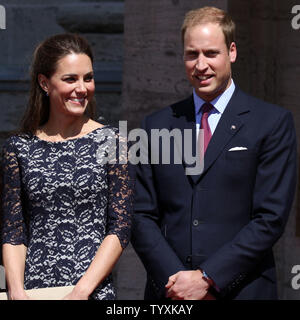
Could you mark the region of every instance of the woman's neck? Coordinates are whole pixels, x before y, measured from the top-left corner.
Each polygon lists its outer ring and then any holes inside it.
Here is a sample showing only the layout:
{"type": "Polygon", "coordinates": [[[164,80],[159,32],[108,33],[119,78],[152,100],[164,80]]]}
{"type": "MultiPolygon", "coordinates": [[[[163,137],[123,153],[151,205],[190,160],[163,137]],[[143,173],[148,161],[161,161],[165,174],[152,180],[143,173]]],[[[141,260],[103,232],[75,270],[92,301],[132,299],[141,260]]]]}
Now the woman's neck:
{"type": "Polygon", "coordinates": [[[49,139],[55,141],[63,140],[78,137],[85,134],[88,129],[88,124],[90,120],[87,116],[83,116],[81,117],[59,117],[61,118],[55,117],[50,117],[46,124],[41,127],[37,132],[37,136],[45,139],[49,139]]]}

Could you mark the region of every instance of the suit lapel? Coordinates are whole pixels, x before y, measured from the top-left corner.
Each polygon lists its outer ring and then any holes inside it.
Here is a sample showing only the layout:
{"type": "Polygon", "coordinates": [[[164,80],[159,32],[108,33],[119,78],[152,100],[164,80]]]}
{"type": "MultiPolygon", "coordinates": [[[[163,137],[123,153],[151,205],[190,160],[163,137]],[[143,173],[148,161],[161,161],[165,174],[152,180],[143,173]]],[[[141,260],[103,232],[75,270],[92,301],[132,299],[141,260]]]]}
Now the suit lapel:
{"type": "Polygon", "coordinates": [[[193,167],[194,165],[187,162],[185,158],[184,153],[186,149],[184,145],[184,135],[187,134],[186,130],[188,130],[191,136],[192,140],[192,150],[190,150],[193,154],[189,156],[196,155],[196,131],[195,114],[195,110],[193,96],[191,96],[182,102],[172,106],[173,117],[170,130],[175,129],[180,129],[182,138],[181,144],[180,149],[181,147],[182,159],[182,163],[185,169],[189,167],[193,167]]]}
{"type": "MultiPolygon", "coordinates": [[[[237,134],[244,124],[243,114],[248,113],[250,109],[249,109],[242,93],[237,87],[227,106],[219,122],[211,139],[205,154],[203,172],[198,175],[187,175],[193,184],[197,184],[200,180],[202,176],[206,173],[216,160],[230,140],[237,134]]],[[[192,134],[193,144],[192,152],[195,156],[196,137],[195,110],[193,96],[191,96],[182,102],[172,106],[173,117],[170,130],[177,128],[181,130],[182,134],[182,137],[184,137],[184,130],[189,129],[192,134]]],[[[187,163],[184,154],[185,150],[184,145],[184,138],[181,146],[183,153],[182,162],[185,169],[195,165],[187,163]]]]}
{"type": "Polygon", "coordinates": [[[240,89],[236,89],[223,114],[219,122],[211,139],[205,154],[204,161],[204,168],[202,173],[198,175],[191,176],[191,178],[196,185],[201,178],[209,169],[213,164],[221,153],[225,147],[236,134],[237,134],[244,124],[243,116],[242,115],[249,112],[249,109],[241,97],[240,89]]]}

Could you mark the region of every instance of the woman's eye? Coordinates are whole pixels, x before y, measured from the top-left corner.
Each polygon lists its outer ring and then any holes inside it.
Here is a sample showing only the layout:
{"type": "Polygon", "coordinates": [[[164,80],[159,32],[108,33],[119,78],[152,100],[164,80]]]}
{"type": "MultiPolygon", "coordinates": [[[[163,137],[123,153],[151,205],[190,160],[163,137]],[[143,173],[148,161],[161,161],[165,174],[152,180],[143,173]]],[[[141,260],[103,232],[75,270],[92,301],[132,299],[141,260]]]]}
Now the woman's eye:
{"type": "Polygon", "coordinates": [[[72,77],[67,77],[69,78],[65,78],[64,81],[68,82],[72,82],[76,81],[76,79],[72,77]]]}
{"type": "Polygon", "coordinates": [[[92,81],[94,77],[92,75],[85,78],[86,83],[87,82],[88,82],[92,81]]]}

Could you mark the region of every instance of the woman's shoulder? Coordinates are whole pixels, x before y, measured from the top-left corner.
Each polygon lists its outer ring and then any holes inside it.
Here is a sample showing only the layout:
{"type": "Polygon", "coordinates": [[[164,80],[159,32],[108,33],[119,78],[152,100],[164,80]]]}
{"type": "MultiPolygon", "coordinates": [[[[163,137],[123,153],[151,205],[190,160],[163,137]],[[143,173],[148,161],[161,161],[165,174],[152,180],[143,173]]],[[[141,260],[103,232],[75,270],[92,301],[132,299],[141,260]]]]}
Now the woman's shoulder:
{"type": "Polygon", "coordinates": [[[20,146],[22,146],[32,139],[32,135],[24,133],[14,133],[4,140],[3,147],[7,149],[16,148],[17,148],[20,146]]]}
{"type": "Polygon", "coordinates": [[[92,129],[91,131],[98,137],[109,138],[114,138],[118,139],[119,135],[119,128],[113,126],[109,124],[107,124],[105,125],[96,126],[93,131],[92,129]]]}
{"type": "Polygon", "coordinates": [[[23,132],[19,133],[14,133],[9,136],[4,141],[4,145],[13,145],[21,143],[24,143],[32,139],[32,135],[26,133],[22,133],[23,132]]]}
{"type": "Polygon", "coordinates": [[[97,121],[90,119],[89,120],[87,124],[86,123],[85,130],[84,130],[87,134],[91,133],[94,134],[98,134],[102,133],[106,134],[110,132],[116,132],[116,129],[118,128],[115,128],[108,124],[103,124],[97,121]]]}

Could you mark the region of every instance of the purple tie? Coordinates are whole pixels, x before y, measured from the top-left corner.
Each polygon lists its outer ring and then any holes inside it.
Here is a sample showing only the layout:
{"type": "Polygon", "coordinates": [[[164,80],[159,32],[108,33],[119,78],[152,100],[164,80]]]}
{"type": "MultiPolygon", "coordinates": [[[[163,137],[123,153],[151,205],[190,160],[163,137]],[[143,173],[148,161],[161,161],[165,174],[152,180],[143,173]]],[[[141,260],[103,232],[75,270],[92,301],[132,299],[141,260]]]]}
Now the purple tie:
{"type": "MultiPolygon", "coordinates": [[[[213,108],[213,106],[209,103],[204,103],[201,108],[202,110],[202,115],[200,129],[203,129],[204,137],[204,146],[203,151],[202,153],[200,148],[200,156],[202,159],[201,154],[205,155],[206,150],[212,135],[211,132],[208,122],[208,117],[209,113],[213,108]]],[[[202,139],[199,139],[201,144],[202,139]]]]}

